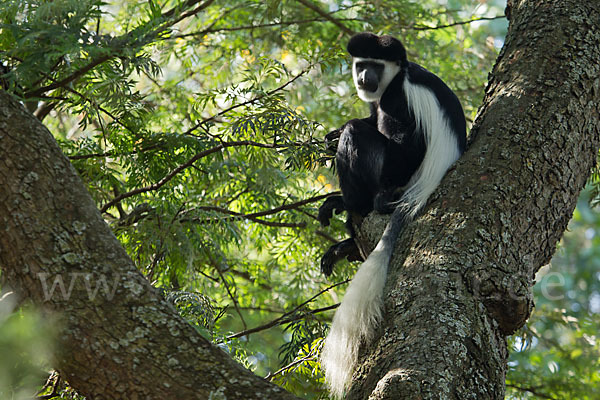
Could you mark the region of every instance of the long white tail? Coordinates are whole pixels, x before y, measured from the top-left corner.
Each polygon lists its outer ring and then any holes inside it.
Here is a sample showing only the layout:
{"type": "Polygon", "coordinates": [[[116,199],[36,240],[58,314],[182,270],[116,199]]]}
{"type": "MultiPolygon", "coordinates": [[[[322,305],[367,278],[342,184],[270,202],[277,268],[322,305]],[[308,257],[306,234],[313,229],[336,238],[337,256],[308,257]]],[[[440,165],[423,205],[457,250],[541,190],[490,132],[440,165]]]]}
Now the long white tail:
{"type": "MultiPolygon", "coordinates": [[[[369,342],[382,315],[382,299],[388,268],[392,253],[394,239],[385,234],[377,245],[356,273],[347,290],[342,302],[335,315],[321,354],[321,364],[325,371],[326,380],[330,388],[330,392],[337,398],[341,398],[348,387],[357,361],[360,343],[369,342]]],[[[388,228],[394,223],[390,222],[388,228]]]]}

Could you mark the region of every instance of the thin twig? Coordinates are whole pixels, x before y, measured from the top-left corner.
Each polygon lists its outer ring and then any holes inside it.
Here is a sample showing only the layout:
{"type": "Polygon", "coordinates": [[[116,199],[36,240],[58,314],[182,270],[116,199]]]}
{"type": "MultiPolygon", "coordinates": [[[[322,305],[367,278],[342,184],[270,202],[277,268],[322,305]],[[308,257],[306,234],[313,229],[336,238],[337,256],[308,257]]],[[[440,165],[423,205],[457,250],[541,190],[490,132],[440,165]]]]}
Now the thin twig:
{"type": "Polygon", "coordinates": [[[537,397],[550,400],[556,400],[556,398],[548,395],[544,393],[539,392],[537,387],[523,387],[511,384],[507,384],[506,386],[521,391],[529,392],[537,397]]]}
{"type": "Polygon", "coordinates": [[[191,166],[193,163],[202,158],[221,150],[226,146],[220,145],[198,153],[186,162],[176,168],[156,183],[121,194],[101,207],[100,211],[104,214],[109,208],[123,200],[132,196],[150,191],[153,191],[158,189],[164,185],[172,179],[180,172],[191,166]]]}
{"type": "MultiPolygon", "coordinates": [[[[24,98],[38,97],[44,93],[59,88],[63,88],[70,83],[76,80],[97,66],[113,58],[117,57],[122,48],[127,45],[127,42],[130,38],[132,31],[122,35],[119,39],[115,39],[115,43],[119,43],[121,38],[125,38],[125,42],[120,45],[117,50],[99,57],[93,60],[80,69],[75,71],[64,79],[28,92],[23,95],[24,98]]],[[[163,24],[145,36],[149,37],[155,37],[161,32],[184,19],[197,14],[216,0],[208,0],[194,9],[174,19],[170,20],[163,24]]],[[[175,7],[162,14],[161,18],[168,19],[175,14],[175,12],[183,8],[190,7],[198,3],[198,0],[189,0],[181,7],[175,7]]],[[[136,41],[140,38],[134,38],[136,41]]]]}
{"type": "MultiPolygon", "coordinates": [[[[117,203],[125,199],[145,192],[157,190],[178,174],[178,173],[191,166],[198,160],[209,155],[222,150],[227,147],[244,146],[254,146],[266,148],[274,148],[280,146],[275,144],[271,144],[259,143],[246,140],[244,141],[224,142],[210,149],[198,153],[189,160],[175,169],[159,181],[153,184],[124,193],[101,207],[100,211],[104,212],[117,203]]],[[[313,67],[313,63],[311,65],[280,86],[250,100],[233,105],[211,116],[204,119],[184,133],[186,135],[191,135],[193,131],[197,129],[204,124],[235,109],[255,102],[272,95],[288,86],[305,74],[313,67]]]]}
{"type": "MultiPolygon", "coordinates": [[[[129,131],[135,133],[134,131],[121,121],[109,111],[104,108],[86,96],[79,92],[68,86],[64,86],[63,89],[67,90],[67,91],[80,97],[87,102],[91,104],[99,110],[103,112],[113,119],[116,123],[120,125],[129,131]]],[[[47,73],[42,72],[43,78],[47,79],[51,81],[55,84],[61,84],[57,81],[47,73]]],[[[64,101],[68,98],[54,97],[46,96],[41,94],[37,97],[42,98],[54,99],[64,101]]],[[[47,103],[48,113],[56,106],[56,103],[47,103]]],[[[45,115],[36,115],[41,121],[45,115]]],[[[101,122],[100,116],[98,116],[98,120],[101,122]]],[[[38,113],[37,109],[35,113],[38,113]]]]}
{"type": "Polygon", "coordinates": [[[236,298],[231,291],[229,286],[227,283],[226,279],[221,270],[219,266],[216,262],[211,256],[209,251],[207,251],[207,255],[211,263],[219,275],[226,289],[227,293],[234,305],[234,307],[239,316],[242,323],[244,329],[247,329],[247,325],[245,320],[242,314],[240,307],[236,298]]]}
{"type": "Polygon", "coordinates": [[[310,198],[293,203],[285,204],[276,208],[269,210],[248,214],[245,216],[256,217],[260,217],[288,210],[297,208],[313,202],[319,201],[331,196],[339,195],[341,193],[338,191],[327,193],[327,194],[315,196],[310,198]]]}
{"type": "MultiPolygon", "coordinates": [[[[101,111],[113,119],[116,123],[132,133],[135,133],[135,131],[129,127],[118,118],[109,111],[90,99],[86,96],[71,88],[67,86],[64,89],[80,97],[97,108],[100,112],[101,111]]],[[[99,114],[98,119],[100,122],[99,114]]]]}
{"type": "Polygon", "coordinates": [[[252,104],[262,99],[270,96],[283,89],[294,82],[309,71],[315,65],[311,63],[311,65],[280,86],[252,99],[231,106],[213,115],[202,120],[195,125],[189,129],[183,134],[189,135],[201,126],[233,110],[247,105],[252,104]]]}
{"type": "Polygon", "coordinates": [[[93,60],[83,67],[65,78],[59,81],[53,83],[25,93],[23,97],[26,98],[37,97],[51,90],[63,87],[77,79],[97,66],[102,63],[114,57],[114,55],[104,55],[93,60]]]}
{"type": "MultiPolygon", "coordinates": [[[[234,27],[214,28],[208,28],[201,31],[193,32],[185,34],[174,35],[165,39],[175,39],[207,35],[207,34],[223,32],[234,32],[244,30],[249,30],[293,25],[298,25],[316,22],[326,22],[329,20],[322,18],[312,18],[310,19],[296,20],[288,21],[274,22],[234,27]]],[[[336,21],[357,21],[357,18],[341,18],[336,21]]]]}
{"type": "Polygon", "coordinates": [[[264,148],[273,148],[277,146],[273,144],[266,144],[246,140],[244,141],[222,142],[221,144],[198,153],[182,164],[177,167],[156,183],[129,191],[118,196],[101,207],[100,212],[106,212],[111,207],[123,200],[138,194],[156,190],[163,186],[176,176],[180,172],[191,166],[200,159],[209,155],[230,147],[248,146],[252,146],[264,148]]]}
{"type": "Polygon", "coordinates": [[[443,25],[433,26],[435,27],[425,26],[413,26],[411,29],[419,31],[426,30],[433,30],[446,28],[459,25],[463,25],[468,24],[479,21],[492,20],[506,18],[505,14],[500,16],[488,17],[480,17],[469,20],[463,21],[459,21],[443,25]]]}
{"type": "Polygon", "coordinates": [[[325,232],[321,230],[316,230],[315,233],[320,236],[332,243],[337,243],[338,241],[330,235],[325,232]]]}
{"type": "Polygon", "coordinates": [[[337,19],[333,17],[328,13],[324,11],[319,7],[313,3],[309,0],[296,0],[300,3],[306,7],[314,11],[321,16],[335,25],[339,27],[342,31],[348,35],[353,35],[354,31],[349,28],[342,23],[337,19]]]}
{"type": "MultiPolygon", "coordinates": [[[[295,209],[305,205],[325,199],[325,198],[339,194],[339,191],[316,196],[296,202],[287,204],[268,210],[253,213],[245,214],[219,207],[213,206],[200,206],[194,209],[206,211],[212,211],[228,215],[234,217],[246,219],[262,224],[273,226],[305,227],[306,223],[280,223],[262,220],[258,218],[279,213],[280,212],[295,209]]],[[[193,209],[187,212],[188,213],[194,210],[193,209]]],[[[181,219],[185,221],[185,217],[181,219]]]]}
{"type": "Polygon", "coordinates": [[[108,151],[103,153],[79,154],[67,156],[71,160],[81,160],[93,158],[104,158],[109,157],[113,158],[138,154],[153,150],[159,149],[164,145],[168,143],[164,142],[164,143],[160,142],[143,148],[133,150],[129,152],[124,153],[120,153],[112,151],[108,151]]]}
{"type": "Polygon", "coordinates": [[[231,291],[228,285],[224,276],[218,267],[217,265],[216,267],[217,271],[224,285],[229,296],[232,301],[241,321],[244,328],[245,329],[247,328],[247,324],[243,316],[237,300],[231,291]]]}
{"type": "MultiPolygon", "coordinates": [[[[197,15],[199,12],[205,9],[212,4],[216,0],[208,0],[201,4],[193,10],[189,11],[186,13],[184,13],[179,17],[169,22],[167,26],[172,26],[186,18],[197,15]]],[[[191,5],[185,5],[186,8],[198,2],[197,0],[191,0],[187,2],[191,5]]],[[[175,8],[171,9],[175,11],[175,8]]]]}
{"type": "Polygon", "coordinates": [[[249,275],[251,274],[246,271],[239,271],[234,269],[230,269],[229,272],[253,284],[255,284],[261,288],[261,289],[269,292],[273,290],[273,287],[264,283],[257,283],[257,280],[251,276],[249,275]]]}
{"type": "MultiPolygon", "coordinates": [[[[301,308],[315,299],[324,293],[338,286],[348,283],[351,279],[348,279],[332,285],[322,290],[312,297],[299,305],[292,310],[269,322],[260,326],[253,328],[244,330],[240,332],[230,335],[225,338],[232,339],[244,336],[271,328],[275,326],[280,325],[284,323],[290,322],[295,319],[289,319],[288,317],[294,314],[301,308]]],[[[334,305],[319,310],[321,311],[325,310],[332,309],[339,305],[334,305]]]]}
{"type": "Polygon", "coordinates": [[[269,373],[264,379],[269,381],[271,380],[276,376],[294,367],[299,364],[312,359],[316,359],[316,355],[312,353],[302,358],[294,360],[294,361],[287,365],[281,368],[277,371],[273,373],[269,373]]]}
{"type": "Polygon", "coordinates": [[[258,218],[250,217],[246,215],[229,210],[217,207],[206,206],[202,206],[197,208],[199,209],[218,212],[229,215],[233,217],[238,217],[246,219],[261,225],[272,227],[302,228],[305,228],[307,224],[304,222],[295,223],[291,222],[283,222],[269,221],[258,218]]]}

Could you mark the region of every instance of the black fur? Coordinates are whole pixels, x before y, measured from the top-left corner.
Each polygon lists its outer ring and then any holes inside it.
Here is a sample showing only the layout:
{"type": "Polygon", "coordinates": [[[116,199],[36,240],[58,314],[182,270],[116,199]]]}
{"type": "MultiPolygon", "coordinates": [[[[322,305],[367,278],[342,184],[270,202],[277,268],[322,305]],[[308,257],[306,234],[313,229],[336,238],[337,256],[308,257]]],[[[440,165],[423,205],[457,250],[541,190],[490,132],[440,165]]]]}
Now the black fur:
{"type": "Polygon", "coordinates": [[[347,46],[347,50],[350,55],[354,57],[370,58],[391,61],[398,61],[405,64],[407,60],[405,49],[401,42],[392,36],[386,35],[379,36],[369,32],[365,32],[354,35],[350,40],[347,46]]]}
{"type": "MultiPolygon", "coordinates": [[[[373,210],[383,213],[394,212],[393,202],[398,200],[406,186],[421,164],[427,151],[424,134],[417,124],[404,92],[405,77],[411,84],[423,86],[434,93],[456,137],[460,154],[464,151],[466,142],[466,127],[463,110],[457,97],[442,80],[422,67],[407,60],[405,50],[401,42],[390,36],[378,36],[371,33],[360,33],[350,39],[348,50],[353,57],[358,57],[397,62],[401,69],[389,84],[378,101],[370,103],[371,115],[367,118],[350,120],[340,129],[336,157],[336,164],[344,207],[348,212],[348,227],[352,226],[353,215],[365,216],[373,210]]],[[[328,276],[336,262],[350,253],[351,244],[346,240],[342,247],[345,251],[341,251],[334,245],[321,260],[321,270],[328,276]]],[[[320,210],[319,220],[326,225],[333,212],[343,207],[337,202],[325,202],[320,210]]],[[[406,222],[407,218],[402,217],[397,220],[406,222]]]]}

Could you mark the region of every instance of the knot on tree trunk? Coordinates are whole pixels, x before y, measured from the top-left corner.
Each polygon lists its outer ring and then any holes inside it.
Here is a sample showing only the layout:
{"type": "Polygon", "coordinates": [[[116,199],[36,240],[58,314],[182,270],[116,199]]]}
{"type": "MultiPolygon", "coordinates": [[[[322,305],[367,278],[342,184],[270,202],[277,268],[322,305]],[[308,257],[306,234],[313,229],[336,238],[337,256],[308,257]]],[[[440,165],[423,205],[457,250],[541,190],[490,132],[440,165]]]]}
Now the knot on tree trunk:
{"type": "Polygon", "coordinates": [[[510,335],[523,326],[529,317],[534,305],[532,288],[533,283],[531,278],[523,276],[506,274],[506,272],[493,269],[487,269],[469,273],[466,280],[469,290],[475,298],[483,303],[489,315],[497,322],[502,333],[506,335],[510,335]]]}

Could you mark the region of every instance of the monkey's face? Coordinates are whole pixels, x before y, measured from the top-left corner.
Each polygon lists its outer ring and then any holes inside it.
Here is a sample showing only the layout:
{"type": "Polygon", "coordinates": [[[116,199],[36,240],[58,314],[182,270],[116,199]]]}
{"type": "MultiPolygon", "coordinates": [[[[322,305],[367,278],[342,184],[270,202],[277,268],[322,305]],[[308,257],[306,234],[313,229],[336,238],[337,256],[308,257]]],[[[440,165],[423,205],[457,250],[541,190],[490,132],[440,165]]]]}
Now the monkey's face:
{"type": "Polygon", "coordinates": [[[392,80],[400,70],[400,66],[396,62],[378,59],[354,57],[353,60],[353,75],[354,83],[356,87],[358,95],[363,101],[370,102],[378,101],[381,97],[392,80]]]}

